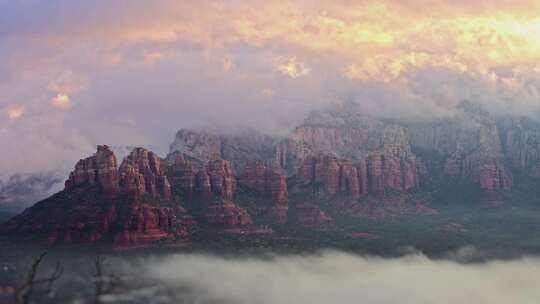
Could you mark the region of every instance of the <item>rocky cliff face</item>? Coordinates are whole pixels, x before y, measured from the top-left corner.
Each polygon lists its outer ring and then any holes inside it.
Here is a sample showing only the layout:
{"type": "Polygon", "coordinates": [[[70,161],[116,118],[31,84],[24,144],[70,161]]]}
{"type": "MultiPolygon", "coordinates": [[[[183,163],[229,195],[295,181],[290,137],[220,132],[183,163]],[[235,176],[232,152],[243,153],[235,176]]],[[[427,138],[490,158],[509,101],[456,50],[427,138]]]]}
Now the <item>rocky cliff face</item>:
{"type": "Polygon", "coordinates": [[[527,118],[508,118],[510,117],[499,120],[498,125],[504,153],[511,167],[527,176],[540,178],[540,124],[527,118]]]}
{"type": "Polygon", "coordinates": [[[222,133],[207,131],[200,131],[183,129],[177,132],[174,142],[170,146],[170,153],[180,152],[188,157],[205,162],[217,157],[231,162],[234,167],[239,170],[243,167],[246,161],[271,159],[273,155],[273,151],[276,140],[275,138],[252,130],[244,130],[237,133],[222,133]]]}
{"type": "Polygon", "coordinates": [[[174,163],[168,167],[168,173],[174,192],[202,217],[205,221],[211,224],[229,227],[248,225],[252,223],[251,217],[246,210],[237,206],[234,202],[237,186],[237,181],[230,162],[216,157],[210,160],[200,168],[196,168],[192,161],[185,159],[188,157],[180,153],[174,153],[174,163]]]}
{"type": "Polygon", "coordinates": [[[168,179],[165,173],[166,168],[161,159],[152,152],[142,148],[135,148],[123,161],[119,169],[120,179],[120,185],[123,190],[137,196],[148,195],[154,198],[160,198],[166,200],[171,199],[171,187],[168,179]]]}
{"type": "Polygon", "coordinates": [[[443,174],[449,177],[469,179],[480,186],[483,190],[489,191],[500,190],[509,190],[512,186],[512,177],[510,171],[506,166],[499,131],[495,118],[478,106],[470,103],[462,103],[454,117],[438,123],[419,127],[413,126],[409,128],[413,146],[437,153],[443,157],[443,174]]]}
{"type": "Polygon", "coordinates": [[[351,110],[340,109],[336,111],[322,111],[313,114],[286,139],[279,144],[276,149],[276,161],[290,172],[295,172],[300,183],[306,185],[310,184],[320,186],[330,195],[340,194],[353,199],[359,198],[363,194],[383,194],[387,190],[404,191],[418,186],[420,180],[418,170],[420,163],[411,151],[407,129],[392,123],[386,123],[351,110]]]}
{"type": "Polygon", "coordinates": [[[322,188],[327,194],[334,195],[340,195],[352,199],[358,199],[361,195],[368,194],[383,195],[386,190],[405,191],[418,186],[419,184],[419,176],[416,163],[402,160],[398,157],[394,157],[383,153],[374,153],[354,164],[349,160],[341,160],[332,155],[321,154],[307,158],[298,170],[297,178],[300,184],[306,186],[313,186],[317,188],[322,188]]]}
{"type": "Polygon", "coordinates": [[[320,153],[333,154],[338,157],[358,161],[376,152],[394,155],[401,158],[414,158],[410,148],[409,141],[406,129],[395,124],[389,123],[358,113],[351,109],[344,109],[340,108],[336,110],[328,110],[316,112],[311,115],[284,140],[276,147],[276,159],[284,168],[298,168],[307,157],[320,153]]]}
{"type": "Polygon", "coordinates": [[[98,146],[97,151],[93,156],[81,160],[75,165],[75,169],[70,173],[69,178],[64,185],[68,189],[81,186],[89,186],[94,187],[102,192],[104,195],[113,196],[119,193],[119,179],[117,167],[118,167],[116,157],[112,151],[108,146],[98,146]]]}
{"type": "Polygon", "coordinates": [[[191,230],[196,224],[192,217],[188,215],[186,210],[181,207],[174,208],[153,206],[146,204],[140,204],[132,207],[123,222],[121,232],[117,233],[114,240],[116,246],[120,248],[129,248],[149,245],[160,241],[177,240],[187,239],[189,237],[191,230]]]}
{"type": "Polygon", "coordinates": [[[279,168],[275,168],[260,161],[247,162],[239,178],[239,183],[253,190],[265,199],[256,200],[257,205],[262,211],[268,219],[275,223],[285,223],[287,219],[288,204],[289,200],[286,180],[285,175],[281,173],[279,168]]]}

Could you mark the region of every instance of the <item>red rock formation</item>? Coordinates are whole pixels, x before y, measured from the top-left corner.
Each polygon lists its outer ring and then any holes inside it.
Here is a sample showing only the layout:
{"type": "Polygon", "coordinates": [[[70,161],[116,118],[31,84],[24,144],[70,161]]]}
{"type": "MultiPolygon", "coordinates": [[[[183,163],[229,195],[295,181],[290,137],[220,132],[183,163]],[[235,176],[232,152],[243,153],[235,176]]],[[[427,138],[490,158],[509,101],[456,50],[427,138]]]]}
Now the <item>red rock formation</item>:
{"type": "Polygon", "coordinates": [[[74,171],[71,172],[69,178],[65,184],[66,188],[71,188],[82,185],[95,186],[101,190],[105,195],[116,195],[119,191],[119,180],[117,168],[117,160],[111,149],[107,145],[98,146],[97,151],[94,155],[85,159],[79,161],[76,165],[74,171]]]}
{"type": "Polygon", "coordinates": [[[217,158],[209,161],[203,169],[197,173],[196,178],[197,192],[203,199],[203,204],[201,212],[201,216],[209,223],[229,227],[248,225],[252,223],[251,218],[245,209],[241,208],[234,204],[233,200],[236,192],[236,179],[230,163],[231,162],[217,158]]]}
{"type": "Polygon", "coordinates": [[[219,159],[214,159],[209,161],[206,168],[207,173],[210,178],[212,192],[222,199],[226,201],[232,201],[236,190],[236,179],[233,172],[230,162],[225,160],[219,159]]]}
{"type": "Polygon", "coordinates": [[[49,243],[67,242],[72,243],[93,243],[113,235],[119,246],[132,246],[144,245],[160,239],[172,240],[187,237],[186,225],[195,225],[181,208],[172,209],[168,207],[141,203],[147,199],[144,194],[158,199],[156,203],[170,199],[170,188],[159,158],[149,151],[137,148],[126,158],[118,170],[114,153],[106,146],[99,146],[97,151],[92,157],[79,161],[67,181],[64,191],[38,203],[13,219],[3,227],[8,232],[13,231],[45,236],[49,243]],[[120,233],[117,227],[123,227],[120,233]]]}
{"type": "MultiPolygon", "coordinates": [[[[193,167],[193,165],[190,161],[186,160],[182,154],[177,154],[172,165],[168,168],[168,176],[170,181],[173,188],[183,199],[188,200],[192,200],[195,193],[196,179],[196,173],[197,173],[193,167]]],[[[205,184],[206,192],[211,192],[210,186],[209,179],[206,185],[206,177],[202,177],[201,182],[205,184]]]]}
{"type": "Polygon", "coordinates": [[[247,162],[239,178],[239,183],[248,187],[254,190],[260,194],[262,198],[256,202],[260,207],[266,209],[264,212],[267,217],[273,222],[278,223],[285,223],[287,218],[288,204],[288,194],[285,176],[276,169],[266,166],[263,162],[257,161],[250,162],[247,162]],[[267,201],[271,201],[268,205],[267,201]]]}
{"type": "Polygon", "coordinates": [[[153,206],[146,204],[139,204],[132,207],[128,215],[123,221],[123,228],[121,232],[116,234],[114,240],[115,246],[123,248],[137,247],[144,246],[161,241],[173,241],[179,239],[184,239],[188,237],[190,229],[194,226],[195,222],[191,218],[186,216],[186,211],[181,208],[174,209],[165,207],[153,206]]]}
{"type": "Polygon", "coordinates": [[[141,192],[137,194],[147,194],[154,198],[158,197],[168,201],[171,197],[171,187],[162,167],[161,159],[156,155],[154,153],[143,148],[135,148],[130,155],[125,158],[121,167],[121,175],[122,177],[121,184],[130,191],[141,192]],[[144,190],[140,184],[144,179],[144,190]]]}
{"type": "Polygon", "coordinates": [[[193,164],[189,161],[185,159],[184,155],[177,154],[173,163],[168,170],[172,186],[174,192],[180,194],[182,200],[199,214],[206,222],[217,225],[228,227],[232,227],[251,224],[251,218],[246,210],[239,207],[234,204],[234,198],[236,191],[237,184],[230,162],[217,158],[212,159],[198,171],[193,168],[193,164]]]}
{"type": "MultiPolygon", "coordinates": [[[[507,168],[499,130],[495,118],[485,111],[478,105],[468,102],[462,102],[455,117],[437,124],[418,127],[411,127],[409,132],[411,136],[413,145],[425,150],[437,153],[442,157],[442,173],[448,177],[467,179],[475,183],[482,189],[488,192],[502,189],[507,190],[511,189],[513,183],[511,173],[507,168]]],[[[505,135],[506,139],[505,144],[509,155],[513,161],[520,163],[522,159],[520,149],[515,147],[523,147],[523,139],[516,139],[515,135],[521,132],[514,132],[515,128],[510,128],[505,135]]]]}
{"type": "Polygon", "coordinates": [[[252,224],[252,221],[250,216],[245,209],[239,207],[232,202],[224,201],[226,202],[219,203],[207,204],[204,209],[201,215],[207,222],[213,225],[218,225],[223,226],[227,228],[240,226],[244,226],[252,224]]]}
{"type": "Polygon", "coordinates": [[[146,181],[143,175],[139,172],[138,168],[128,161],[123,161],[119,168],[120,184],[121,189],[127,194],[133,197],[140,197],[147,193],[146,188],[146,181]]]}
{"type": "Polygon", "coordinates": [[[296,206],[296,220],[298,224],[311,227],[318,226],[323,226],[330,223],[334,220],[328,216],[317,206],[313,204],[305,203],[298,203],[296,206]]]}
{"type": "Polygon", "coordinates": [[[321,187],[328,195],[341,195],[353,199],[357,199],[363,194],[370,193],[379,195],[384,194],[386,189],[404,191],[418,186],[418,174],[416,166],[414,162],[405,160],[388,153],[384,154],[380,153],[375,153],[368,156],[365,160],[361,160],[354,167],[349,160],[339,160],[333,156],[321,154],[308,158],[299,168],[297,177],[300,184],[321,187]]]}

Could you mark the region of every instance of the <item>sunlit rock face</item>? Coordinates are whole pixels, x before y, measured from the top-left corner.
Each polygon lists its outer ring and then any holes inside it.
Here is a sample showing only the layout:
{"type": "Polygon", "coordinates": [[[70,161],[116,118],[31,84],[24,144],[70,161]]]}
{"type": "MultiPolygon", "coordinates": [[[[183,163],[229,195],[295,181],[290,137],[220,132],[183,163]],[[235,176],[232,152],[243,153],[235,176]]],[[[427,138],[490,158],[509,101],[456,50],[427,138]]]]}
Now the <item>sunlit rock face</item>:
{"type": "Polygon", "coordinates": [[[116,195],[119,191],[119,183],[117,159],[112,150],[107,146],[98,146],[97,151],[93,156],[81,160],[75,165],[75,169],[71,172],[69,178],[66,182],[65,185],[67,189],[85,185],[94,186],[102,191],[106,195],[116,195]]]}
{"type": "Polygon", "coordinates": [[[171,187],[168,179],[166,175],[166,166],[156,154],[143,148],[135,148],[123,161],[120,167],[121,181],[122,186],[130,189],[125,189],[138,194],[139,195],[147,194],[153,197],[159,197],[168,201],[171,197],[171,187]]]}

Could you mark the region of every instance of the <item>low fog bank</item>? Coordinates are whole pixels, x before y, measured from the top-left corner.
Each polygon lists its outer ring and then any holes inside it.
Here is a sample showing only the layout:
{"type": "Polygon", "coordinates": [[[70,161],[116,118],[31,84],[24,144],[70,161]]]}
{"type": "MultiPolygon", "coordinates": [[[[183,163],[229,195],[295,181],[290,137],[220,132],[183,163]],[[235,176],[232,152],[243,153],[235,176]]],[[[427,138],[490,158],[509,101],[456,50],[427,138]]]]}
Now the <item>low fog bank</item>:
{"type": "Polygon", "coordinates": [[[109,303],[234,303],[238,304],[313,303],[398,303],[403,304],[444,303],[537,303],[540,296],[540,277],[536,274],[540,272],[540,259],[531,257],[508,261],[495,260],[479,263],[463,263],[456,261],[475,252],[469,248],[450,255],[447,260],[433,260],[421,254],[411,254],[401,258],[389,259],[354,255],[340,252],[329,251],[314,255],[272,256],[265,258],[227,258],[205,255],[173,255],[139,259],[135,261],[114,263],[116,269],[132,279],[139,286],[147,286],[128,293],[103,296],[102,301],[109,303]]]}

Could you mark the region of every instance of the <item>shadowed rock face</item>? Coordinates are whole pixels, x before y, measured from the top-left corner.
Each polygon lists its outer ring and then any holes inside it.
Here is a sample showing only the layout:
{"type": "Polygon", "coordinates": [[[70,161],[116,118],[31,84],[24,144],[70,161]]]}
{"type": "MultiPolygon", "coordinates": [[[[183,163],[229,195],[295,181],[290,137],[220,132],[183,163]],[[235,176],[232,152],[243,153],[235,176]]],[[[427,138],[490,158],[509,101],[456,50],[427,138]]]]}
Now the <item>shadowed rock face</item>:
{"type": "Polygon", "coordinates": [[[334,220],[327,215],[316,205],[303,202],[297,204],[295,208],[296,210],[296,222],[301,225],[311,227],[320,226],[324,226],[329,224],[334,220]]]}
{"type": "Polygon", "coordinates": [[[540,178],[540,124],[527,118],[511,118],[509,117],[498,121],[499,133],[501,135],[503,151],[511,167],[527,176],[540,178]]]}
{"type": "Polygon", "coordinates": [[[370,194],[383,195],[387,189],[399,191],[405,191],[418,186],[419,182],[419,176],[416,163],[412,163],[389,155],[376,153],[368,156],[365,160],[359,160],[356,164],[352,164],[350,160],[341,160],[333,156],[321,154],[309,158],[305,160],[299,169],[297,177],[300,184],[305,186],[310,185],[321,186],[327,194],[334,195],[339,195],[353,199],[358,199],[361,195],[370,194]]]}
{"type": "Polygon", "coordinates": [[[288,204],[289,200],[286,179],[279,169],[267,165],[260,161],[249,161],[245,166],[239,178],[239,183],[255,191],[266,199],[263,201],[257,201],[258,205],[263,211],[267,218],[276,223],[285,223],[287,219],[288,204]]]}
{"type": "Polygon", "coordinates": [[[208,223],[228,227],[241,226],[251,224],[252,220],[247,211],[237,206],[234,202],[237,186],[237,182],[233,170],[229,161],[217,158],[212,159],[205,164],[200,169],[196,169],[192,162],[186,159],[186,155],[176,153],[174,163],[168,168],[168,172],[174,192],[176,193],[184,200],[208,223]]]}
{"type": "Polygon", "coordinates": [[[479,185],[481,189],[488,191],[511,189],[513,183],[511,174],[506,164],[501,142],[501,137],[496,121],[490,114],[473,104],[464,102],[460,107],[455,117],[435,124],[419,127],[411,127],[410,132],[413,146],[433,151],[443,156],[444,160],[442,166],[444,175],[456,178],[466,178],[479,185]]]}
{"type": "Polygon", "coordinates": [[[207,162],[215,158],[219,158],[231,161],[235,169],[240,170],[244,165],[246,161],[261,160],[272,158],[276,139],[258,132],[250,130],[244,130],[234,134],[223,134],[207,131],[200,131],[185,129],[178,131],[173,142],[170,146],[170,153],[179,152],[190,158],[201,160],[203,162],[207,162]]]}

